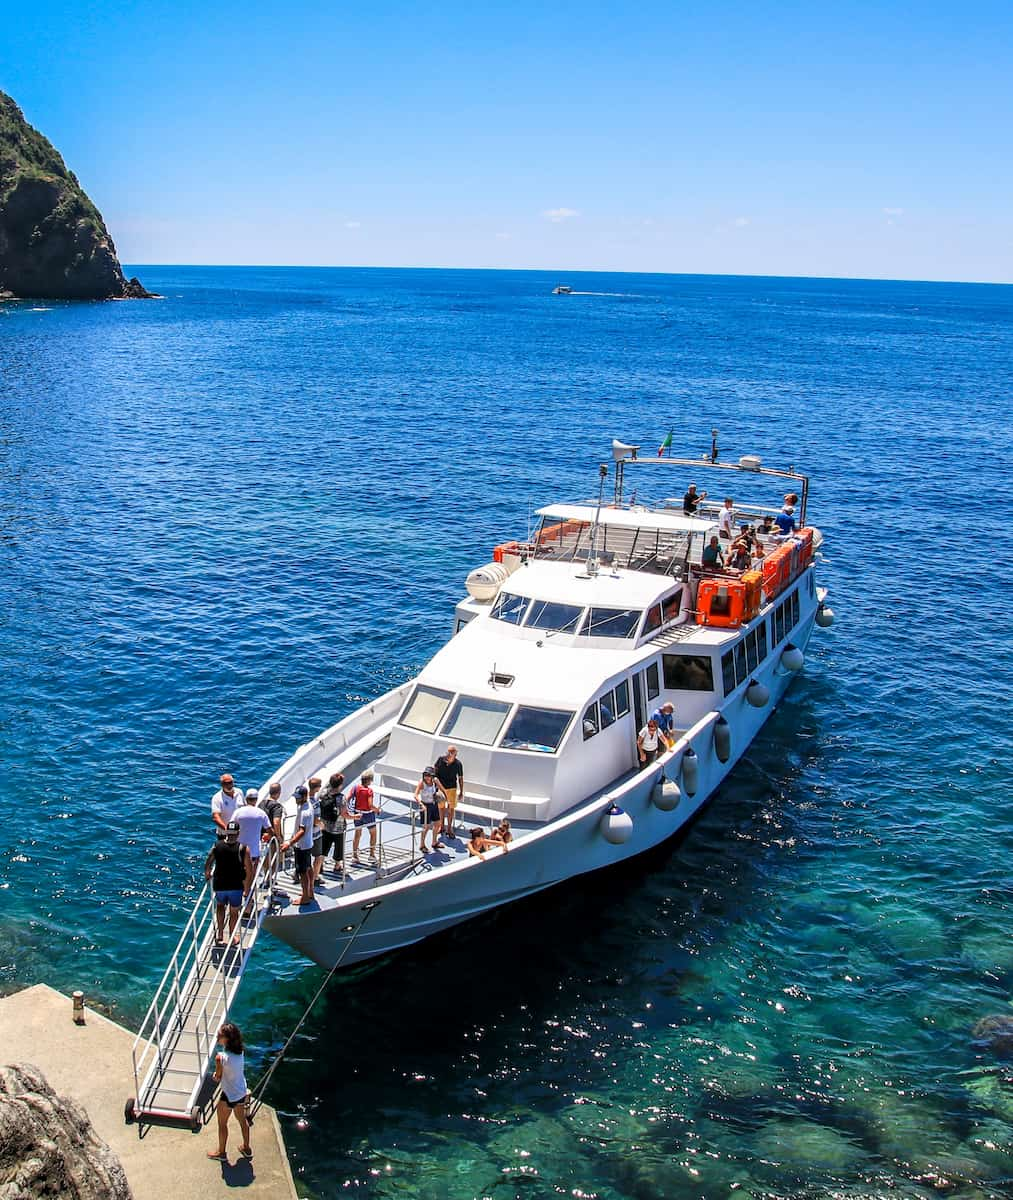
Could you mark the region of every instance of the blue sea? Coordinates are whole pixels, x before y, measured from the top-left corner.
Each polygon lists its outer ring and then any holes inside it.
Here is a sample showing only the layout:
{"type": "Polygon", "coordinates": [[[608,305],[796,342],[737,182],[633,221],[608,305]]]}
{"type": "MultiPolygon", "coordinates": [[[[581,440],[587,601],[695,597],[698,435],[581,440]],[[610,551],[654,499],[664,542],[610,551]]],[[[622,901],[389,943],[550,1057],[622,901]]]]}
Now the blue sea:
{"type": "MultiPolygon", "coordinates": [[[[826,537],[821,571],[838,623],[814,636],[805,672],[689,834],[632,865],[557,889],[331,983],[270,1085],[300,1188],[313,1197],[653,1200],[722,1197],[1003,1197],[1013,1194],[1013,1066],[971,1033],[982,1016],[1013,1013],[1010,558],[997,523],[1009,500],[1013,288],[993,286],[798,279],[443,271],[183,268],[130,267],[165,299],[148,303],[0,305],[0,771],[7,814],[0,833],[0,988],[43,982],[80,989],[126,1024],[139,1021],[195,896],[208,839],[208,801],[221,770],[256,785],[307,738],[415,672],[448,635],[464,577],[497,543],[525,532],[532,507],[593,493],[613,435],[654,449],[672,427],[677,450],[703,455],[714,427],[727,457],[749,453],[811,473],[810,516],[826,537]],[[594,294],[554,297],[557,282],[594,294]]],[[[243,985],[238,1013],[259,1073],[286,1038],[323,974],[265,938],[243,985]]]]}

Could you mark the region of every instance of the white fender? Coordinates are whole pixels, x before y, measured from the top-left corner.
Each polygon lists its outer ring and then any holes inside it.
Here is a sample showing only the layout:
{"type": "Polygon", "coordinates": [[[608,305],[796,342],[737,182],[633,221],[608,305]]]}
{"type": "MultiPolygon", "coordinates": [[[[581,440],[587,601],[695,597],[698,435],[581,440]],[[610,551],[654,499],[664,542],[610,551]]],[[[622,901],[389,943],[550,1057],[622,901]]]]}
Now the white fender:
{"type": "Polygon", "coordinates": [[[804,664],[804,654],[799,648],[789,642],[782,653],[780,660],[780,665],[786,670],[793,673],[799,672],[802,668],[804,664]]]}
{"type": "Polygon", "coordinates": [[[681,764],[683,789],[689,796],[693,796],[697,792],[699,767],[698,756],[691,746],[684,751],[681,764]]]}
{"type": "Polygon", "coordinates": [[[832,609],[824,603],[818,607],[815,619],[815,623],[821,628],[828,628],[832,626],[835,619],[835,615],[832,609]]]}
{"type": "Polygon", "coordinates": [[[713,729],[713,736],[715,753],[719,761],[723,763],[727,762],[731,755],[731,732],[730,725],[722,715],[715,723],[713,729]]]}
{"type": "Polygon", "coordinates": [[[612,803],[605,811],[600,822],[600,830],[605,840],[614,845],[622,845],[630,839],[633,831],[633,822],[631,817],[616,804],[612,803]]]}
{"type": "Polygon", "coordinates": [[[752,706],[756,708],[761,708],[766,706],[770,699],[770,691],[765,685],[754,679],[747,688],[745,694],[747,702],[752,706]]]}
{"type": "Polygon", "coordinates": [[[676,781],[661,777],[653,789],[651,798],[655,807],[663,812],[673,811],[678,805],[681,799],[681,792],[676,781]]]}

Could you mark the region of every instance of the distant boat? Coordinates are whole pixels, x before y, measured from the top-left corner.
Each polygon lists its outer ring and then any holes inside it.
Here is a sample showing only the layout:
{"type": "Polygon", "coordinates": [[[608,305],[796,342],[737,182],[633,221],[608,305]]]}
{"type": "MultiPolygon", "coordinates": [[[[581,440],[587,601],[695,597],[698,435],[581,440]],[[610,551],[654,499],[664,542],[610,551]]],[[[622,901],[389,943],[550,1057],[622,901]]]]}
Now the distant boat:
{"type": "Polygon", "coordinates": [[[573,288],[567,285],[558,285],[553,290],[552,294],[557,295],[568,295],[573,293],[573,288]]]}

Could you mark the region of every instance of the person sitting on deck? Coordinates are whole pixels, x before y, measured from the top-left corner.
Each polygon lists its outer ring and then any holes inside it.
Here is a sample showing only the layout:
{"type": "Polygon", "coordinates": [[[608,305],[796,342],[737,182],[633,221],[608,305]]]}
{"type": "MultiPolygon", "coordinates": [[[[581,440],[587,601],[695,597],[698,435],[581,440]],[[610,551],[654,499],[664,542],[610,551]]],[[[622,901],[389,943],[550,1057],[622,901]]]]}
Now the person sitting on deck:
{"type": "Polygon", "coordinates": [[[707,491],[697,494],[695,483],[690,483],[686,492],[683,498],[683,513],[687,516],[695,516],[699,504],[707,495],[707,491]]]}
{"type": "Polygon", "coordinates": [[[354,787],[349,794],[349,807],[352,811],[355,830],[353,838],[353,864],[359,866],[363,865],[359,858],[359,847],[363,828],[368,828],[370,837],[370,865],[377,865],[376,853],[377,839],[377,815],[381,810],[376,804],[372,787],[373,773],[367,771],[361,777],[360,784],[354,787]]]}
{"type": "Polygon", "coordinates": [[[675,744],[674,729],[674,706],[672,702],[666,701],[651,714],[651,720],[655,722],[659,732],[670,749],[675,744]]]}
{"type": "Polygon", "coordinates": [[[249,855],[247,849],[239,841],[240,826],[231,821],[226,828],[224,836],[211,848],[204,865],[204,878],[210,882],[215,899],[215,931],[216,944],[223,945],[225,940],[224,927],[226,908],[229,914],[229,933],[234,947],[238,947],[239,939],[235,934],[243,899],[244,885],[248,870],[249,855]]]}
{"type": "Polygon", "coordinates": [[[470,840],[467,844],[469,856],[481,859],[484,854],[495,847],[497,843],[491,839],[485,836],[484,832],[481,827],[472,828],[470,840]]]}
{"type": "Polygon", "coordinates": [[[793,506],[786,504],[782,512],[773,520],[778,532],[783,536],[787,536],[794,532],[796,528],[796,522],[794,516],[794,510],[793,506]]]}
{"type": "Polygon", "coordinates": [[[744,540],[736,540],[731,547],[727,564],[729,569],[740,571],[747,570],[751,566],[752,560],[748,545],[744,540]]]}
{"type": "Polygon", "coordinates": [[[438,840],[443,819],[441,809],[446,803],[446,793],[433,768],[429,766],[422,771],[422,777],[415,788],[414,796],[420,808],[423,825],[420,835],[420,852],[424,854],[429,852],[426,845],[427,834],[432,833],[432,851],[442,849],[444,844],[438,840]]]}
{"type": "Polygon", "coordinates": [[[719,568],[723,566],[724,556],[717,535],[713,535],[710,539],[709,544],[703,548],[701,561],[703,567],[715,569],[719,568]]]}
{"type": "Polygon", "coordinates": [[[775,533],[774,518],[768,514],[763,517],[761,525],[758,531],[758,535],[762,537],[770,537],[775,533]]]}
{"type": "Polygon", "coordinates": [[[496,844],[501,845],[505,852],[509,850],[509,845],[513,839],[509,818],[503,817],[500,822],[497,828],[492,831],[489,840],[496,844]]]}

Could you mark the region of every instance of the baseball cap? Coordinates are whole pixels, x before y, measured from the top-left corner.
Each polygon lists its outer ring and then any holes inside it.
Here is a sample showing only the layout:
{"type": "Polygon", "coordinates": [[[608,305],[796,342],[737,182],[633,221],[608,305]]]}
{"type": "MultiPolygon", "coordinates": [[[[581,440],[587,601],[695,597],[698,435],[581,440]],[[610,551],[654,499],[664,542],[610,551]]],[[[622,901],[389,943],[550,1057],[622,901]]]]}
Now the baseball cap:
{"type": "Polygon", "coordinates": [[[238,822],[233,821],[228,823],[226,830],[226,837],[238,836],[240,829],[238,822]]]}
{"type": "Polygon", "coordinates": [[[255,800],[259,798],[259,791],[255,788],[248,788],[245,793],[245,800],[255,800]]]}
{"type": "Polygon", "coordinates": [[[299,785],[294,790],[294,797],[299,800],[304,799],[308,796],[308,790],[304,785],[299,785]]]}

